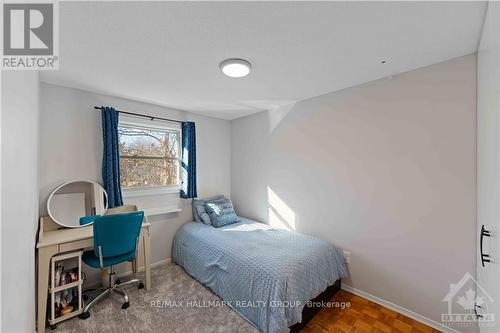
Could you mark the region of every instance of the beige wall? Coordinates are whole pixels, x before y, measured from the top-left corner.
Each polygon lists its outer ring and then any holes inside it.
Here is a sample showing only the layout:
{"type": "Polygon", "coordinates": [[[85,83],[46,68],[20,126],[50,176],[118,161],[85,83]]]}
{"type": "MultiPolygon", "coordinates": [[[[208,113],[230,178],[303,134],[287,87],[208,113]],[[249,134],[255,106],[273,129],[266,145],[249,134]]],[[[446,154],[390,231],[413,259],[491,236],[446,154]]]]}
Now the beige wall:
{"type": "Polygon", "coordinates": [[[467,56],[300,102],[288,108],[254,115],[232,121],[232,167],[231,192],[238,214],[266,221],[280,219],[277,214],[301,232],[316,235],[332,242],[351,252],[350,277],[345,284],[403,307],[438,322],[447,308],[442,300],[448,291],[450,283],[457,282],[466,272],[475,273],[475,104],[475,56],[467,56]]]}
{"type": "Polygon", "coordinates": [[[39,93],[38,71],[2,71],[1,76],[1,258],[2,265],[1,290],[1,332],[35,332],[35,243],[38,221],[38,143],[39,93]]]}

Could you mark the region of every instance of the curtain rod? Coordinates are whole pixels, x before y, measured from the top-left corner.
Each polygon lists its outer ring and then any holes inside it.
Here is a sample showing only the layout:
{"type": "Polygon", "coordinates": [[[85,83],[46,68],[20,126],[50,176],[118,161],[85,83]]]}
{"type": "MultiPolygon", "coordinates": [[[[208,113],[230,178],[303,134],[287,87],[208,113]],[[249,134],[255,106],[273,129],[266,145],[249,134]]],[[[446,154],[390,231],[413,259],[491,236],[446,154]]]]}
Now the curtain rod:
{"type": "MultiPolygon", "coordinates": [[[[119,113],[127,114],[129,115],[147,118],[153,121],[154,120],[160,120],[164,121],[180,123],[184,123],[186,121],[182,121],[166,118],[152,116],[141,114],[125,111],[119,110],[115,110],[119,113]]],[[[102,110],[102,107],[94,106],[94,109],[101,110],[102,110]]]]}

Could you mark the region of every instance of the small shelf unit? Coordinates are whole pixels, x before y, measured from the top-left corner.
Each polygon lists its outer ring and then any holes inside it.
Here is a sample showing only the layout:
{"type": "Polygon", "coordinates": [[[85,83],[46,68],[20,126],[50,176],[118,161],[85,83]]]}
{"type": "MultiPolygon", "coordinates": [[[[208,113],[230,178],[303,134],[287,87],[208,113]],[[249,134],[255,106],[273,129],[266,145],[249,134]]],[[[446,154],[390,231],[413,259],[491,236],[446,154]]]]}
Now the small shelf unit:
{"type": "Polygon", "coordinates": [[[82,311],[83,307],[82,298],[82,289],[83,281],[81,267],[82,267],[82,263],[81,259],[83,251],[75,251],[51,257],[51,272],[50,285],[48,291],[50,298],[50,316],[48,321],[52,328],[55,328],[56,324],[79,315],[82,311]],[[77,258],[78,266],[77,265],[78,276],[78,280],[76,281],[58,286],[56,286],[55,276],[56,270],[56,262],[77,258]],[[77,308],[67,314],[56,317],[55,305],[56,297],[56,293],[71,289],[77,288],[78,292],[77,308]]]}
{"type": "MultiPolygon", "coordinates": [[[[65,290],[73,288],[78,286],[82,284],[84,282],[80,280],[81,281],[77,281],[73,282],[60,286],[54,288],[54,293],[56,293],[65,290]]],[[[49,287],[49,294],[52,290],[52,287],[49,287]]]]}

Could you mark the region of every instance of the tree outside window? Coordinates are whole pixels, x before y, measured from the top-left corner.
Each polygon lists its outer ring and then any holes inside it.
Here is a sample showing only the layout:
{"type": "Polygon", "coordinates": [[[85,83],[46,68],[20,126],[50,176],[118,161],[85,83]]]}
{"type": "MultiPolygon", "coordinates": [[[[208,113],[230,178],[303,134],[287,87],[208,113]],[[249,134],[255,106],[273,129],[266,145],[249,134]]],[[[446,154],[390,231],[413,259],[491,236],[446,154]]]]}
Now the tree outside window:
{"type": "Polygon", "coordinates": [[[159,128],[150,128],[127,125],[120,125],[118,129],[119,141],[121,188],[131,188],[161,186],[170,186],[179,184],[179,176],[180,132],[175,130],[170,130],[159,128]]]}

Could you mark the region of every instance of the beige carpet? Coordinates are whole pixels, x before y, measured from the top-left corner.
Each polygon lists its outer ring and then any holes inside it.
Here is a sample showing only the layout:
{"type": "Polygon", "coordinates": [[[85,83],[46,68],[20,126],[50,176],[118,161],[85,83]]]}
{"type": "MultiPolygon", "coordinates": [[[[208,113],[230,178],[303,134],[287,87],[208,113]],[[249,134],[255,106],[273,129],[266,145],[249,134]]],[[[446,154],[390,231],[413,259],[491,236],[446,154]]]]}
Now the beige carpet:
{"type": "MultiPolygon", "coordinates": [[[[139,291],[136,286],[131,286],[124,289],[130,297],[130,307],[125,310],[120,309],[123,301],[118,295],[111,295],[103,300],[90,310],[90,317],[84,321],[77,317],[58,324],[57,328],[54,332],[59,333],[68,332],[75,333],[90,332],[94,333],[109,332],[121,333],[126,332],[181,332],[185,333],[212,332],[258,333],[259,331],[228,307],[218,306],[221,300],[208,289],[191,277],[180,267],[172,263],[168,263],[152,269],[152,289],[147,291],[143,289],[139,291]],[[151,302],[159,302],[160,306],[152,306],[151,302]]],[[[49,328],[46,332],[51,332],[49,328]]]]}

